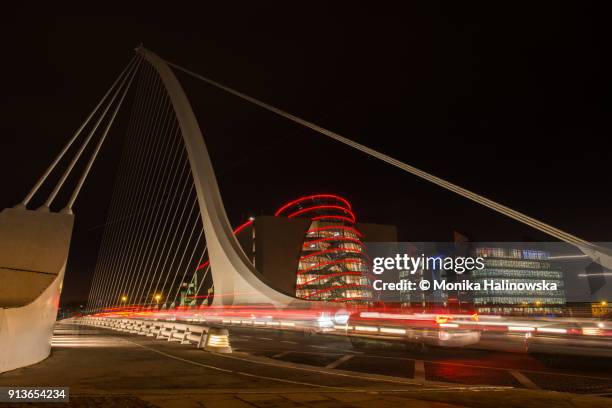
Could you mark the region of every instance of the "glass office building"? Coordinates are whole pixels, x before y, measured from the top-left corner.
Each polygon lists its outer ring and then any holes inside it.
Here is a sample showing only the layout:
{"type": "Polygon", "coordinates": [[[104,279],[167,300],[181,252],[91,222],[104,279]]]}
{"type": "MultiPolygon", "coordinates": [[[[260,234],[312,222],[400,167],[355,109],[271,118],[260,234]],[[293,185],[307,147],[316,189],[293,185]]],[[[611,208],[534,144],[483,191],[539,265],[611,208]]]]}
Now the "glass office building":
{"type": "Polygon", "coordinates": [[[540,315],[561,314],[566,301],[563,274],[552,265],[547,252],[533,249],[482,247],[476,247],[473,255],[484,259],[485,268],[481,270],[473,270],[470,275],[464,278],[481,285],[481,290],[474,290],[471,295],[474,307],[478,313],[487,314],[518,315],[540,315]],[[543,281],[556,284],[558,290],[527,290],[497,289],[485,288],[485,281],[512,283],[542,282],[543,281]]]}

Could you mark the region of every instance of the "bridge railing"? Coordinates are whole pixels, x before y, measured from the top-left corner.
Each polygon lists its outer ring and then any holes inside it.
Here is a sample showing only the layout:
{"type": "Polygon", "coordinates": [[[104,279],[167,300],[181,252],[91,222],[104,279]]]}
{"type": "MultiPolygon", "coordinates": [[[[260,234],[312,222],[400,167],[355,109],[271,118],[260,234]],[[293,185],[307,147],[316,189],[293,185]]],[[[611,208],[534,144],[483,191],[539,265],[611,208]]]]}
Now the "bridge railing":
{"type": "Polygon", "coordinates": [[[181,344],[194,344],[198,348],[213,352],[226,353],[232,353],[228,330],[224,328],[213,327],[173,322],[158,321],[139,319],[96,317],[83,317],[75,320],[77,324],[100,327],[128,333],[163,339],[170,341],[177,341],[181,344]]]}

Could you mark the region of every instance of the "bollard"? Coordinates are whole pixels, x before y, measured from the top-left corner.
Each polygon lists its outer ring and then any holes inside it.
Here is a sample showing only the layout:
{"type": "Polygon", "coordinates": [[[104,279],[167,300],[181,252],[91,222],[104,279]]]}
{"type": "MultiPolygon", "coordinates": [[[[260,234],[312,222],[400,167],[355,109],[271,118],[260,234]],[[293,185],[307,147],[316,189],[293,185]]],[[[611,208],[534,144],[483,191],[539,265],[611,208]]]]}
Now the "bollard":
{"type": "Polygon", "coordinates": [[[223,328],[210,328],[206,337],[206,344],[204,350],[213,352],[222,353],[231,353],[232,351],[229,340],[229,334],[227,329],[223,328]]]}

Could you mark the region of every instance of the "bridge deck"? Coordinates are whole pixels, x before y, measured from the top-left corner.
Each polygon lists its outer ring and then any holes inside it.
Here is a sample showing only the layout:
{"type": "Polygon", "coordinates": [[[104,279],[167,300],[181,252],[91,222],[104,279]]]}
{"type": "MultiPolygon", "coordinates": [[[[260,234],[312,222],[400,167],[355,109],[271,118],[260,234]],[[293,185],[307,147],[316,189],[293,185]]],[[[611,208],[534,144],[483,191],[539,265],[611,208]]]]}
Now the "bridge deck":
{"type": "Polygon", "coordinates": [[[461,406],[473,406],[468,399],[501,398],[500,393],[512,394],[513,398],[541,398],[551,404],[550,398],[571,399],[575,406],[597,407],[601,402],[610,403],[607,399],[566,394],[551,395],[540,391],[497,389],[475,393],[462,392],[469,388],[436,384],[419,384],[413,380],[345,372],[324,368],[305,369],[293,364],[282,365],[272,361],[241,353],[222,355],[205,352],[186,345],[94,328],[63,324],[56,327],[51,358],[36,365],[0,374],[0,386],[69,386],[72,403],[79,406],[133,407],[158,406],[197,406],[218,407],[353,406],[357,407],[376,406],[451,407],[456,405],[436,401],[461,401],[461,406]]]}

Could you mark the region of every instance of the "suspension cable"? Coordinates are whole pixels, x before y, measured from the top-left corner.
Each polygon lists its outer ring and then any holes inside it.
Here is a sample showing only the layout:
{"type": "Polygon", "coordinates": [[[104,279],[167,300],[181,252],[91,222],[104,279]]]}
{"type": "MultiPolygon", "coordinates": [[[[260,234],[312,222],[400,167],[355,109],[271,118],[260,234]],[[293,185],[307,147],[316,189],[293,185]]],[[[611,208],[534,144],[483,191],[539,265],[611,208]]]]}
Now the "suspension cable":
{"type": "MultiPolygon", "coordinates": [[[[121,83],[114,93],[110,100],[91,130],[72,160],[49,196],[42,207],[42,209],[49,208],[68,177],[72,171],[75,165],[97,130],[99,126],[105,117],[127,79],[127,75],[122,79],[121,83]]],[[[130,64],[136,63],[134,59],[130,64]]]]}
{"type": "Polygon", "coordinates": [[[332,131],[310,122],[248,95],[168,61],[163,60],[169,65],[193,77],[201,80],[215,87],[301,125],[367,154],[401,169],[482,205],[563,241],[576,245],[582,245],[591,246],[589,242],[512,209],[480,195],[393,158],[359,143],[355,142],[332,131]]]}
{"type": "Polygon", "coordinates": [[[74,142],[79,136],[82,131],[87,125],[91,119],[102,105],[106,99],[108,97],[132,64],[138,57],[136,54],[116,79],[95,107],[86,118],[79,128],[75,132],[72,137],[52,162],[43,175],[36,183],[20,204],[18,206],[25,208],[35,194],[74,142]]]}
{"type": "Polygon", "coordinates": [[[125,87],[122,95],[116,106],[114,111],[109,119],[105,129],[88,162],[78,182],[76,187],[71,196],[63,212],[71,213],[72,208],[92,167],[103,144],[107,136],[109,131],[113,124],[118,112],[121,107],[126,96],[130,88],[135,75],[140,65],[141,61],[138,61],[138,63],[131,72],[129,82],[125,87]]]}
{"type": "Polygon", "coordinates": [[[119,215],[130,211],[136,211],[136,216],[132,217],[125,222],[117,224],[116,244],[113,243],[113,256],[106,269],[106,283],[100,293],[99,307],[108,306],[113,300],[115,295],[123,295],[122,290],[123,284],[127,279],[127,274],[124,268],[126,255],[130,248],[133,241],[132,236],[136,229],[133,224],[139,213],[141,207],[139,205],[143,199],[140,189],[145,183],[144,172],[145,164],[153,161],[151,156],[157,144],[155,144],[147,149],[142,146],[148,135],[148,120],[152,115],[159,103],[162,93],[157,85],[159,80],[151,66],[146,65],[148,69],[146,73],[145,88],[148,92],[141,95],[142,103],[139,114],[133,117],[136,123],[132,137],[136,148],[136,155],[133,159],[132,174],[126,179],[125,196],[119,215]],[[110,280],[110,274],[119,275],[110,280]]]}
{"type": "MultiPolygon", "coordinates": [[[[121,203],[120,196],[123,196],[124,190],[120,188],[121,183],[128,173],[126,169],[132,165],[133,161],[128,159],[133,149],[133,138],[128,137],[133,134],[135,123],[133,119],[139,106],[141,100],[140,96],[143,91],[144,79],[143,70],[139,70],[139,78],[132,103],[131,116],[125,138],[124,145],[117,172],[117,181],[113,189],[108,211],[107,220],[112,220],[121,203]]],[[[111,237],[115,234],[118,229],[113,226],[104,229],[97,260],[90,286],[90,291],[87,304],[87,311],[91,312],[97,299],[97,295],[102,277],[101,271],[104,270],[109,258],[111,245],[109,245],[111,237]]]]}

